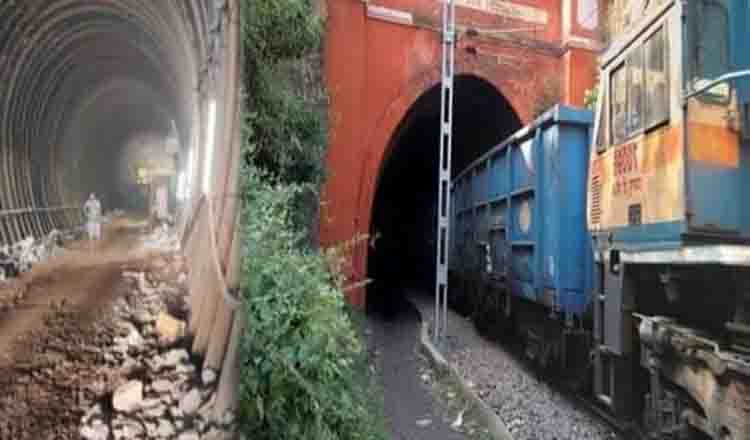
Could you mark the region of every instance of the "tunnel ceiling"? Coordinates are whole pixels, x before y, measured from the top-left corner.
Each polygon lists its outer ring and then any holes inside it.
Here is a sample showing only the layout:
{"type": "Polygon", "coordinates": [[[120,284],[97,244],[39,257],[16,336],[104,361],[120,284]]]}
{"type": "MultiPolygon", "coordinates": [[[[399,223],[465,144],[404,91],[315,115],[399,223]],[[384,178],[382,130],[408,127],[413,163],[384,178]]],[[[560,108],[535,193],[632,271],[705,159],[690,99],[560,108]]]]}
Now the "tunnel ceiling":
{"type": "Polygon", "coordinates": [[[174,120],[180,140],[190,139],[198,98],[196,92],[206,60],[207,30],[212,24],[216,0],[0,0],[0,189],[0,243],[7,243],[28,235],[36,235],[66,224],[66,211],[49,211],[49,215],[33,215],[22,210],[31,208],[58,207],[79,203],[84,194],[99,192],[105,207],[115,208],[120,188],[118,159],[128,156],[122,150],[133,137],[146,133],[162,132],[166,136],[174,120]]]}
{"type": "MultiPolygon", "coordinates": [[[[379,176],[371,223],[371,234],[381,234],[368,259],[369,277],[373,279],[372,287],[408,283],[429,287],[434,274],[436,214],[440,108],[440,89],[437,85],[421,96],[408,112],[394,134],[379,176]]],[[[454,123],[453,130],[452,171],[454,176],[473,161],[521,127],[520,120],[510,104],[491,84],[475,76],[460,76],[455,79],[454,123]]],[[[384,295],[367,295],[371,297],[384,297],[384,295]]]]}

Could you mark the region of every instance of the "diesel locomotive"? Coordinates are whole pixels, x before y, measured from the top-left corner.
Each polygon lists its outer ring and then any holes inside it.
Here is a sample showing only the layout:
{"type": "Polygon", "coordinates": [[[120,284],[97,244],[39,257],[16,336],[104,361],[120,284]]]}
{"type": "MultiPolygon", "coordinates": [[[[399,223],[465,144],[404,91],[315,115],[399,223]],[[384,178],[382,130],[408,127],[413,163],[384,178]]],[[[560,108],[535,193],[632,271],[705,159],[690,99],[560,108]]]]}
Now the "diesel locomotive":
{"type": "Polygon", "coordinates": [[[750,163],[748,159],[748,100],[750,93],[746,69],[750,68],[750,12],[747,1],[723,0],[656,1],[635,14],[636,21],[627,34],[615,41],[602,58],[599,108],[590,160],[587,217],[594,244],[596,282],[592,300],[593,318],[594,394],[621,417],[635,417],[640,413],[647,431],[657,438],[750,439],[750,204],[743,202],[744,189],[750,188],[750,163]]]}
{"type": "Polygon", "coordinates": [[[742,199],[750,184],[750,7],[746,0],[653,0],[632,2],[626,28],[610,44],[602,57],[596,114],[558,106],[466,168],[452,183],[451,275],[455,292],[466,292],[478,321],[500,333],[512,329],[522,340],[529,358],[587,380],[583,385],[597,403],[620,421],[633,423],[649,438],[750,440],[750,204],[742,199]]]}

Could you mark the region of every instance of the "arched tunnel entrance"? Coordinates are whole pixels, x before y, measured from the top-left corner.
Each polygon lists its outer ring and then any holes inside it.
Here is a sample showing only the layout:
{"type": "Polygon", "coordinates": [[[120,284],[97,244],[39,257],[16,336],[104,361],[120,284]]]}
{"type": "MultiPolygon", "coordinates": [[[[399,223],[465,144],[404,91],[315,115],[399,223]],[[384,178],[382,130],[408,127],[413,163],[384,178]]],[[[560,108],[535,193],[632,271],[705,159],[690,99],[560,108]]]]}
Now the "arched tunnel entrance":
{"type": "MultiPolygon", "coordinates": [[[[436,85],[419,97],[404,117],[393,135],[380,171],[372,213],[368,262],[368,277],[373,281],[368,285],[367,310],[393,313],[401,302],[405,287],[431,292],[434,287],[436,246],[437,182],[439,154],[440,86],[436,85]]],[[[454,175],[462,170],[474,160],[521,127],[520,119],[508,101],[491,83],[472,75],[456,76],[454,87],[454,113],[452,171],[454,175]]]]}
{"type": "Polygon", "coordinates": [[[6,244],[31,235],[38,237],[54,228],[61,229],[80,223],[77,210],[91,191],[97,194],[105,210],[116,208],[144,210],[144,199],[135,183],[135,169],[143,156],[184,166],[194,137],[202,99],[198,91],[212,42],[208,30],[218,19],[214,0],[149,1],[133,0],[8,0],[0,2],[0,244],[6,244]],[[164,147],[176,138],[179,148],[175,151],[164,147]]]}

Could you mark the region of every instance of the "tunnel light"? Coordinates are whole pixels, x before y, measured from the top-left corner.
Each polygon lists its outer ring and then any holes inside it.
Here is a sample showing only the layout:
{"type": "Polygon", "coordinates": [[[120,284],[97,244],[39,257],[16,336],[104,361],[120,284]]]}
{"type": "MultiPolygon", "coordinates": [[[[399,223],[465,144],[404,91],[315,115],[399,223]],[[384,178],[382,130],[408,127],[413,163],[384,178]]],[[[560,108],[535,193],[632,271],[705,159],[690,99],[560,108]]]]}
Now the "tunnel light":
{"type": "Polygon", "coordinates": [[[216,103],[215,99],[212,99],[209,104],[208,115],[208,120],[206,141],[205,156],[203,175],[202,189],[204,194],[208,194],[211,190],[213,158],[214,151],[215,137],[216,113],[216,103]]]}
{"type": "Polygon", "coordinates": [[[183,201],[187,199],[187,189],[186,172],[182,171],[178,174],[177,187],[177,197],[178,201],[183,201]]]}
{"type": "Polygon", "coordinates": [[[185,197],[186,199],[191,197],[193,192],[193,184],[195,175],[194,154],[194,150],[195,149],[191,148],[188,153],[188,157],[186,167],[183,172],[185,175],[185,197]]]}

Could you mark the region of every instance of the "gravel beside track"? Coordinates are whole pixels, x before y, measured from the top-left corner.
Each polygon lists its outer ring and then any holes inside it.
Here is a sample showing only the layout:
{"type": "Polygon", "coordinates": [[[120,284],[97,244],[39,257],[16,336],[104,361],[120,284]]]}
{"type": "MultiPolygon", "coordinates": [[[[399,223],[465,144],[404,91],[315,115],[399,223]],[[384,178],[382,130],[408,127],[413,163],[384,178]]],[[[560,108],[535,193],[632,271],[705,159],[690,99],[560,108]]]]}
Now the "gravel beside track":
{"type": "MultiPolygon", "coordinates": [[[[450,310],[448,310],[448,338],[439,348],[448,361],[455,367],[469,385],[500,417],[516,440],[621,439],[609,425],[568,396],[563,394],[540,378],[503,346],[495,342],[489,341],[480,336],[471,321],[450,310]]],[[[431,322],[434,311],[434,301],[430,296],[411,290],[408,297],[419,309],[424,319],[431,322]]]]}

